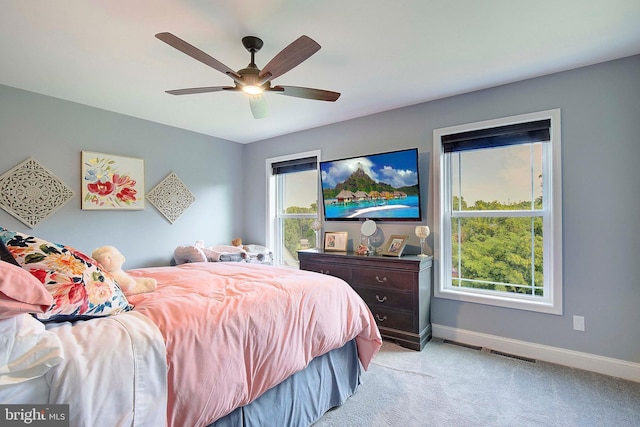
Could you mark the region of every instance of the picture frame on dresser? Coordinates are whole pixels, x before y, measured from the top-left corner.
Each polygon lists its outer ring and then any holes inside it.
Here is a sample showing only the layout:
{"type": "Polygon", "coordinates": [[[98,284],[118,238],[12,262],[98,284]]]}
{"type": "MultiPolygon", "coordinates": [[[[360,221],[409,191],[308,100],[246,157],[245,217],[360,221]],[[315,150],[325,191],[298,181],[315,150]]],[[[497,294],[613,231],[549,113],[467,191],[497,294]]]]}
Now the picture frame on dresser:
{"type": "Polygon", "coordinates": [[[394,256],[398,257],[402,256],[405,247],[409,236],[405,235],[391,235],[383,247],[381,254],[387,256],[394,256]]]}
{"type": "Polygon", "coordinates": [[[324,250],[326,251],[347,252],[348,232],[325,232],[324,237],[324,250]]]}

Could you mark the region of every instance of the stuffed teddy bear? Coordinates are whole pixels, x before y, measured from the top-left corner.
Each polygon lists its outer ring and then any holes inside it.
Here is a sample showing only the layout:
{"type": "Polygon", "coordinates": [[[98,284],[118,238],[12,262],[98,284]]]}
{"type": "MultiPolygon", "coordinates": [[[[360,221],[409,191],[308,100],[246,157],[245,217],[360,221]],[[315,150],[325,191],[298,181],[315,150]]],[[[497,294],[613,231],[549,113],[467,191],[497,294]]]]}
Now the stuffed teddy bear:
{"type": "Polygon", "coordinates": [[[129,296],[152,291],[156,289],[157,283],[156,279],[143,277],[133,277],[121,269],[126,259],[117,248],[110,246],[104,246],[93,251],[92,256],[116,281],[125,295],[129,296]]]}
{"type": "Polygon", "coordinates": [[[247,252],[251,251],[250,250],[249,246],[243,244],[243,242],[241,238],[236,238],[231,241],[232,246],[237,247],[247,252]]]}

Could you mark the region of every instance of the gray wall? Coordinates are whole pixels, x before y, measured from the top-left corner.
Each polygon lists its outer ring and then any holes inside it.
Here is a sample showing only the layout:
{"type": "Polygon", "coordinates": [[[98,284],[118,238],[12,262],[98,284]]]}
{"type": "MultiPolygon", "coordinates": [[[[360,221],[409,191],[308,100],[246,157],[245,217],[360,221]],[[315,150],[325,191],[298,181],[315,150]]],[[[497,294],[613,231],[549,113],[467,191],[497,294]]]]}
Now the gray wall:
{"type": "MultiPolygon", "coordinates": [[[[245,152],[245,170],[247,182],[255,183],[245,193],[246,211],[244,229],[248,240],[262,241],[265,234],[265,158],[316,149],[322,149],[322,158],[328,160],[343,157],[418,146],[421,156],[421,183],[426,195],[431,182],[430,159],[433,129],[442,127],[560,107],[562,115],[564,314],[560,316],[508,309],[436,298],[432,302],[432,323],[640,363],[640,270],[637,266],[640,252],[639,190],[640,180],[640,55],[619,60],[422,104],[250,144],[245,152]],[[572,315],[585,316],[586,332],[572,331],[572,315]]],[[[352,238],[359,235],[357,224],[325,223],[325,230],[346,230],[352,238]]],[[[386,234],[401,232],[413,236],[413,224],[381,225],[386,234]]],[[[426,224],[433,225],[433,213],[429,202],[426,224]]],[[[417,246],[417,237],[410,242],[417,246]]]]}
{"type": "MultiPolygon", "coordinates": [[[[426,224],[433,225],[430,197],[432,129],[441,127],[554,108],[562,109],[564,249],[564,316],[548,315],[434,298],[431,315],[433,323],[640,363],[640,270],[636,267],[640,246],[639,198],[640,170],[637,165],[640,155],[640,55],[629,58],[409,107],[247,145],[246,146],[0,85],[0,174],[32,156],[71,187],[77,195],[66,206],[32,230],[0,209],[0,226],[27,232],[89,252],[99,245],[112,244],[120,248],[127,258],[126,268],[170,264],[174,247],[201,239],[207,244],[223,244],[240,235],[246,242],[265,243],[265,158],[319,149],[324,160],[418,146],[420,153],[421,183],[425,198],[426,224]],[[81,211],[80,206],[80,151],[85,150],[145,158],[147,192],[173,170],[196,196],[196,202],[172,225],[149,203],[143,211],[81,211]],[[586,332],[572,331],[572,315],[585,315],[586,332]]],[[[382,225],[385,234],[401,233],[412,235],[410,242],[417,249],[418,240],[413,235],[413,224],[382,225]]],[[[358,224],[326,224],[325,230],[345,230],[358,237],[358,224]]]]}
{"type": "Polygon", "coordinates": [[[72,246],[90,254],[96,247],[109,244],[118,247],[127,259],[125,268],[166,265],[172,262],[175,246],[191,244],[201,238],[207,245],[228,244],[232,238],[242,235],[243,199],[239,196],[243,190],[242,158],[244,149],[243,145],[41,95],[0,85],[0,175],[31,156],[58,177],[75,192],[75,197],[56,213],[31,229],[0,208],[0,225],[8,229],[31,233],[39,237],[72,246]],[[145,159],[145,188],[147,193],[173,171],[197,197],[195,201],[172,225],[148,200],[143,211],[82,211],[80,201],[81,167],[80,158],[82,150],[141,158],[145,159]]]}

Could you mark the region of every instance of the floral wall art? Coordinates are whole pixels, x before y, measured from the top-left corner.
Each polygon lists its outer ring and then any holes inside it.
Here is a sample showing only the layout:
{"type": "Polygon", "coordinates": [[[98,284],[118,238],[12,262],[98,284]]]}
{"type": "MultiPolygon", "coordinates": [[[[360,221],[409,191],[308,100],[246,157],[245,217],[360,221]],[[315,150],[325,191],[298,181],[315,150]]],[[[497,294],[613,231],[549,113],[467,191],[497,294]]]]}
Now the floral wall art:
{"type": "Polygon", "coordinates": [[[82,151],[82,210],[118,209],[129,210],[139,210],[144,209],[144,159],[85,151],[82,151]]]}

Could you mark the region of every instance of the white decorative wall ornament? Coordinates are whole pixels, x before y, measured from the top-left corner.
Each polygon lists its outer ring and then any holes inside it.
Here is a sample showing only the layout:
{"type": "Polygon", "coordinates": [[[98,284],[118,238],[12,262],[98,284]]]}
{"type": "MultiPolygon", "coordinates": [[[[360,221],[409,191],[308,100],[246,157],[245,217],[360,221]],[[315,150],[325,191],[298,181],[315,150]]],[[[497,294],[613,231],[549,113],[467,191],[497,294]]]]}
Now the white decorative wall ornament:
{"type": "Polygon", "coordinates": [[[172,172],[147,194],[146,198],[156,208],[172,223],[176,221],[189,207],[195,201],[195,197],[193,194],[180,179],[176,174],[172,172]]]}
{"type": "Polygon", "coordinates": [[[31,157],[0,176],[0,207],[31,228],[35,226],[66,204],[74,195],[73,191],[51,172],[31,157]]]}

